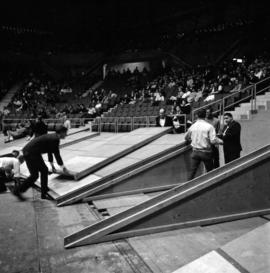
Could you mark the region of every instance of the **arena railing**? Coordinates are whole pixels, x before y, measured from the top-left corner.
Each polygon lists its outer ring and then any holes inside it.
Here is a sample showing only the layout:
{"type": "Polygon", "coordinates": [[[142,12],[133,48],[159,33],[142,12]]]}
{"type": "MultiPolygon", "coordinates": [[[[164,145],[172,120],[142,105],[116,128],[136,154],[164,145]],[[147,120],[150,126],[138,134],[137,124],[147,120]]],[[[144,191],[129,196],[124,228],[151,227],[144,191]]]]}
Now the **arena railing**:
{"type": "Polygon", "coordinates": [[[213,109],[213,113],[217,114],[220,118],[223,116],[226,111],[230,111],[234,107],[240,103],[242,102],[249,101],[250,103],[250,110],[254,113],[257,109],[256,101],[257,99],[257,95],[261,94],[270,88],[270,77],[267,78],[255,84],[253,84],[247,87],[236,92],[234,92],[220,99],[207,104],[193,110],[192,113],[192,120],[193,122],[196,118],[196,113],[201,109],[206,109],[210,107],[213,109]]]}
{"type": "MultiPolygon", "coordinates": [[[[2,120],[2,128],[3,132],[5,129],[15,129],[17,125],[21,123],[25,123],[29,121],[33,121],[36,119],[18,118],[5,118],[3,119],[2,120]]],[[[93,119],[87,118],[70,118],[71,126],[72,128],[77,127],[83,126],[86,122],[93,121],[93,119]]],[[[48,125],[49,129],[48,127],[49,130],[54,130],[56,125],[57,126],[63,124],[63,120],[61,119],[44,119],[44,122],[48,125]]]]}
{"type": "MultiPolygon", "coordinates": [[[[122,132],[126,132],[133,131],[134,129],[146,127],[155,127],[156,125],[156,116],[140,116],[136,117],[137,116],[133,117],[97,117],[92,125],[93,131],[103,132],[116,132],[114,133],[122,132]]],[[[183,131],[186,131],[187,126],[186,123],[187,119],[185,114],[181,114],[183,115],[177,115],[180,121],[179,126],[183,127],[183,131]]],[[[173,117],[173,114],[169,116],[173,117]]]]}

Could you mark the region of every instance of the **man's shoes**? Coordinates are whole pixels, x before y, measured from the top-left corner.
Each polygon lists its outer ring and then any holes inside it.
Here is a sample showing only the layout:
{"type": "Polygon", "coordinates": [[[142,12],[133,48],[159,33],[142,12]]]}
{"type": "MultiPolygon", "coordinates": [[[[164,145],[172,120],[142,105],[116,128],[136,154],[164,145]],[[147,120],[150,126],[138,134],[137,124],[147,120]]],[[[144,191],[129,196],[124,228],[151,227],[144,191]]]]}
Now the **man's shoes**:
{"type": "Polygon", "coordinates": [[[17,197],[19,201],[26,201],[26,198],[20,193],[22,192],[20,192],[16,189],[15,188],[12,192],[13,195],[17,197]]]}
{"type": "Polygon", "coordinates": [[[41,194],[41,199],[52,200],[53,200],[46,192],[45,194],[41,194]]]}

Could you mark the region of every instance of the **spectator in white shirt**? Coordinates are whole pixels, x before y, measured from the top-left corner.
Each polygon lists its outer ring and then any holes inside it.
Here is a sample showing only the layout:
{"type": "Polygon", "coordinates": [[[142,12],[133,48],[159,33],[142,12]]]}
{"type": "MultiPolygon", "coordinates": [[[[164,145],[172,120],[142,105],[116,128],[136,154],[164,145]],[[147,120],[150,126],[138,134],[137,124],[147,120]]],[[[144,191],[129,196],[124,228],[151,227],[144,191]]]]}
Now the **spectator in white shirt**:
{"type": "Polygon", "coordinates": [[[68,118],[67,115],[64,115],[63,118],[63,125],[66,129],[67,128],[68,131],[71,127],[71,122],[68,118]]]}
{"type": "Polygon", "coordinates": [[[197,111],[198,120],[191,126],[186,134],[185,138],[188,143],[191,143],[192,149],[193,149],[191,157],[191,170],[189,175],[188,180],[192,180],[195,176],[198,168],[201,162],[203,162],[205,166],[207,172],[211,171],[214,168],[213,163],[212,145],[217,144],[221,144],[224,142],[216,136],[215,128],[209,123],[205,121],[206,115],[206,109],[202,109],[197,111]]]}

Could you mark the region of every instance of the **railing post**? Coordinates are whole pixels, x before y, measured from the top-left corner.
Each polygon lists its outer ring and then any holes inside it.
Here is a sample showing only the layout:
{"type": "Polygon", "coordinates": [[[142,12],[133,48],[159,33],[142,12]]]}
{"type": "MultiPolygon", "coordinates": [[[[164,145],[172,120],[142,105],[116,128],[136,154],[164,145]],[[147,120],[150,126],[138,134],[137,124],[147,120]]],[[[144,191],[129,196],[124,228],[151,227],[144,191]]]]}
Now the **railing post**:
{"type": "Polygon", "coordinates": [[[224,124],[224,120],[225,106],[225,99],[223,96],[221,103],[221,123],[224,124]]]}
{"type": "Polygon", "coordinates": [[[253,113],[255,109],[254,108],[254,85],[251,89],[251,113],[253,113]]]}
{"type": "Polygon", "coordinates": [[[197,110],[193,110],[192,113],[192,118],[191,116],[192,120],[192,124],[194,122],[195,118],[195,113],[193,113],[197,110]]]}
{"type": "Polygon", "coordinates": [[[99,116],[98,121],[98,129],[100,135],[101,132],[101,118],[99,116]]]}
{"type": "Polygon", "coordinates": [[[256,102],[257,96],[257,83],[255,83],[254,86],[253,90],[254,100],[254,110],[257,110],[256,102]]]}

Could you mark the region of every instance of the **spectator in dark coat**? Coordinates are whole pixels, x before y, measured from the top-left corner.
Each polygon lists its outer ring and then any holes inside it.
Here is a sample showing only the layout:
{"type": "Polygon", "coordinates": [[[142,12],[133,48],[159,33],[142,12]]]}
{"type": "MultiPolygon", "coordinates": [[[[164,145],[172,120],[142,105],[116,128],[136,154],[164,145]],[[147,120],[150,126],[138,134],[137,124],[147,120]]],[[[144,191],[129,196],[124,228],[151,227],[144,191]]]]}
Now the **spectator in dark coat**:
{"type": "Polygon", "coordinates": [[[156,118],[156,126],[159,127],[172,127],[173,125],[171,117],[167,116],[165,113],[165,109],[161,108],[159,112],[159,116],[157,117],[156,118]]]}
{"type": "Polygon", "coordinates": [[[33,133],[35,137],[36,137],[47,134],[48,130],[48,127],[44,122],[41,116],[38,116],[38,117],[35,124],[33,126],[33,133]]]}
{"type": "Polygon", "coordinates": [[[224,116],[224,121],[225,125],[222,131],[222,134],[218,136],[223,140],[223,145],[224,153],[225,163],[228,163],[238,158],[240,158],[240,153],[242,149],[240,138],[241,130],[241,126],[237,121],[233,120],[233,117],[231,113],[225,113],[224,116]]]}

